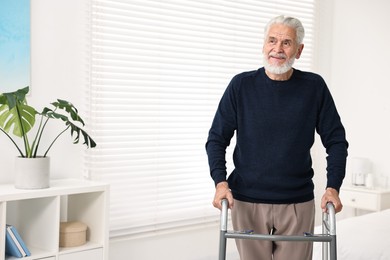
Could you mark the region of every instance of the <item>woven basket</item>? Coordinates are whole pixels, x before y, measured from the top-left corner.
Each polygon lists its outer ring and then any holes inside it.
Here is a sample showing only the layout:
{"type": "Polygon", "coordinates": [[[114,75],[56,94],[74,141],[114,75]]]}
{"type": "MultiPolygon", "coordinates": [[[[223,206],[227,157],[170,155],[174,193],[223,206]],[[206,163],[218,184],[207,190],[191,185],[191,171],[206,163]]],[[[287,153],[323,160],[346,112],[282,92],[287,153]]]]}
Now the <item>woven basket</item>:
{"type": "Polygon", "coordinates": [[[86,243],[86,235],[87,225],[83,223],[75,221],[71,221],[73,222],[61,222],[60,225],[60,247],[71,247],[80,246],[86,243]]]}

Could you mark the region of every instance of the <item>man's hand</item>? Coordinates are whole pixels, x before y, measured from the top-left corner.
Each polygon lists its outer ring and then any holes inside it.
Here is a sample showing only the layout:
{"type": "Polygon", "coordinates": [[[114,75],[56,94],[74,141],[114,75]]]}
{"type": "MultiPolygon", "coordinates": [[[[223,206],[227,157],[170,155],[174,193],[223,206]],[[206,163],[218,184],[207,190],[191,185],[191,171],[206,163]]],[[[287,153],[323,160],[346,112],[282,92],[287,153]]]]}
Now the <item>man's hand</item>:
{"type": "Polygon", "coordinates": [[[323,212],[326,212],[326,205],[328,202],[332,202],[335,208],[335,212],[337,213],[341,211],[343,207],[343,206],[339,197],[339,194],[337,190],[332,188],[327,188],[323,196],[322,195],[321,206],[323,212]]]}
{"type": "Polygon", "coordinates": [[[229,208],[232,208],[233,206],[233,197],[228,185],[229,184],[225,181],[223,182],[221,182],[216,185],[216,190],[213,202],[213,206],[221,210],[222,208],[222,199],[227,199],[228,201],[229,208]]]}

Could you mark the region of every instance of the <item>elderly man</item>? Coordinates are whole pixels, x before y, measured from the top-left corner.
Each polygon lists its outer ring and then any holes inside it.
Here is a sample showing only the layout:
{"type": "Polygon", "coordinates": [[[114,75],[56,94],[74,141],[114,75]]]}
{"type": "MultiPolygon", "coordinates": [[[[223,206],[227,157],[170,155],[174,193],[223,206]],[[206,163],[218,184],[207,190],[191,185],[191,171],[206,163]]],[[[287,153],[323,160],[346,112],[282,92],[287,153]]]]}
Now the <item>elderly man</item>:
{"type": "MultiPolygon", "coordinates": [[[[299,20],[291,17],[280,16],[270,20],[265,29],[265,39],[263,47],[263,67],[255,71],[245,72],[237,75],[232,79],[221,100],[211,127],[206,145],[211,174],[216,186],[216,190],[213,205],[221,209],[221,199],[228,199],[232,214],[232,222],[235,230],[245,230],[252,229],[257,233],[283,235],[301,235],[305,232],[313,232],[314,220],[314,193],[312,161],[310,153],[316,130],[327,152],[327,182],[321,204],[323,211],[327,202],[333,202],[337,213],[343,208],[338,193],[344,179],[348,144],[345,137],[345,131],[326,83],[319,75],[292,68],[295,59],[300,59],[303,49],[304,28],[299,20]],[[227,179],[225,156],[226,149],[235,132],[237,139],[233,157],[234,169],[227,179]]],[[[237,240],[236,243],[242,260],[304,260],[312,258],[312,244],[304,242],[277,242],[253,240],[237,240]]]]}

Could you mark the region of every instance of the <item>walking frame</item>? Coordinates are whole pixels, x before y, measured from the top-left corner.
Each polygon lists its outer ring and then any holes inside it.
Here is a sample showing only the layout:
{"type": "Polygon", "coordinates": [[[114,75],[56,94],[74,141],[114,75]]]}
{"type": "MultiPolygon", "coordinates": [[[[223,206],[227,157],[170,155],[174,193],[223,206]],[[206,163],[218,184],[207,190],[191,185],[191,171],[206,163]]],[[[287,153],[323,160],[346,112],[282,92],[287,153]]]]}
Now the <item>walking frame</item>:
{"type": "Polygon", "coordinates": [[[289,241],[312,242],[323,242],[322,251],[322,259],[325,260],[329,259],[332,260],[337,260],[336,229],[335,209],[332,203],[328,202],[326,206],[327,212],[322,214],[323,223],[322,224],[322,234],[315,234],[305,233],[300,236],[296,235],[275,235],[255,234],[251,232],[241,231],[227,231],[228,215],[228,201],[225,199],[222,200],[222,207],[220,221],[220,235],[219,256],[219,260],[226,260],[226,244],[228,238],[241,239],[276,241],[289,241]]]}

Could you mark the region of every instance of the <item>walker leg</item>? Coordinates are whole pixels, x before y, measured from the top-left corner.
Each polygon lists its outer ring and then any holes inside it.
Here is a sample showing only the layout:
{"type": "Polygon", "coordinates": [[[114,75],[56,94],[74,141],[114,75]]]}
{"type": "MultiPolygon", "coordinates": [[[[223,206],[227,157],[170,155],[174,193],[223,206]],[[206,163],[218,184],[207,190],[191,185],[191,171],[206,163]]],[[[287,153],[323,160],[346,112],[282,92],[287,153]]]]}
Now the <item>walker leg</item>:
{"type": "Polygon", "coordinates": [[[332,203],[328,202],[326,206],[328,214],[323,215],[323,231],[325,231],[325,228],[326,228],[326,232],[323,232],[324,233],[328,234],[333,239],[331,239],[329,247],[327,246],[329,245],[323,245],[323,257],[324,257],[326,253],[326,259],[328,259],[328,251],[329,253],[329,259],[332,260],[337,260],[337,254],[336,233],[336,221],[335,214],[336,214],[334,206],[332,203]],[[324,225],[324,224],[328,226],[325,227],[324,225]]]}
{"type": "Polygon", "coordinates": [[[221,203],[222,203],[220,228],[220,237],[219,256],[219,260],[225,260],[226,258],[226,249],[227,239],[225,235],[227,232],[228,209],[228,203],[227,199],[223,199],[221,203]]]}
{"type": "Polygon", "coordinates": [[[323,242],[322,245],[322,260],[329,260],[328,255],[329,257],[328,250],[328,242],[323,242]]]}
{"type": "Polygon", "coordinates": [[[337,260],[337,250],[336,239],[336,235],[332,235],[332,239],[330,243],[330,260],[337,260]]]}
{"type": "MultiPolygon", "coordinates": [[[[329,242],[323,242],[322,245],[322,260],[329,260],[329,242]]],[[[328,235],[329,235],[329,231],[326,226],[326,224],[328,221],[328,217],[327,213],[324,213],[323,211],[322,216],[323,221],[322,224],[322,233],[328,235]]]]}
{"type": "Polygon", "coordinates": [[[225,236],[226,231],[220,231],[220,237],[219,254],[219,260],[225,260],[226,258],[226,248],[227,238],[225,236]]]}

